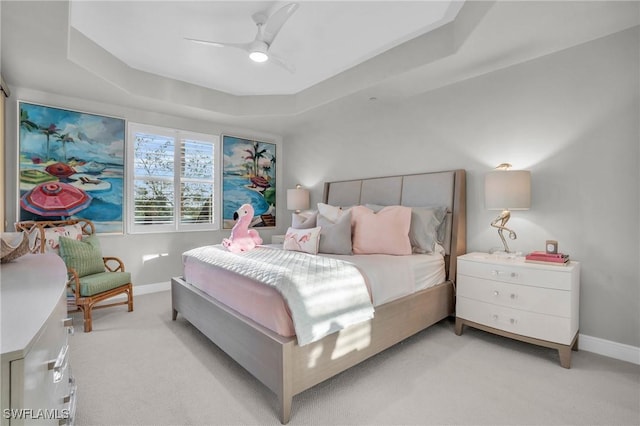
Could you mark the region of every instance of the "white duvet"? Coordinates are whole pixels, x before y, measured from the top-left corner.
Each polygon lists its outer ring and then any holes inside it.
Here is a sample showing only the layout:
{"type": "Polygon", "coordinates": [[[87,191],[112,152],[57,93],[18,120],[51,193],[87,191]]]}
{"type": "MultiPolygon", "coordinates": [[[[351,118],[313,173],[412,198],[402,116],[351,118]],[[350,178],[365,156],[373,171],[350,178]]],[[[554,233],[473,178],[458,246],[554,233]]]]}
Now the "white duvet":
{"type": "Polygon", "coordinates": [[[197,261],[217,266],[276,288],[282,295],[289,307],[297,337],[300,346],[316,341],[325,336],[354,324],[371,319],[375,313],[365,281],[357,267],[350,263],[339,259],[262,246],[243,253],[231,253],[220,245],[198,247],[186,252],[182,256],[189,256],[197,261]]]}

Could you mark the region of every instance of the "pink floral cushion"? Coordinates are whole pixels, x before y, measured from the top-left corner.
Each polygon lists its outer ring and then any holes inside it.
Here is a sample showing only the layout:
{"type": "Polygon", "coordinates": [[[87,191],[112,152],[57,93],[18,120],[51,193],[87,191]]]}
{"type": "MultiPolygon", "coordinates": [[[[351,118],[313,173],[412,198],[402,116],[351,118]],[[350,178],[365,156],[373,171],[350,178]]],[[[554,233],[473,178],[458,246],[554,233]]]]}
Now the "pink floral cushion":
{"type": "Polygon", "coordinates": [[[283,249],[304,252],[311,254],[317,254],[319,245],[321,227],[317,227],[308,229],[297,229],[290,227],[286,232],[283,244],[283,249]]]}
{"type": "Polygon", "coordinates": [[[58,254],[59,250],[59,240],[60,236],[70,238],[76,240],[82,240],[82,226],[78,224],[64,226],[44,228],[44,241],[41,241],[40,233],[38,228],[30,234],[30,242],[32,247],[34,246],[39,247],[43,244],[45,253],[54,253],[58,254]]]}
{"type": "Polygon", "coordinates": [[[412,254],[412,249],[409,237],[409,232],[411,220],[411,208],[402,206],[391,206],[385,207],[376,213],[372,210],[363,206],[355,206],[351,208],[353,237],[353,254],[375,254],[408,255],[412,254]]]}

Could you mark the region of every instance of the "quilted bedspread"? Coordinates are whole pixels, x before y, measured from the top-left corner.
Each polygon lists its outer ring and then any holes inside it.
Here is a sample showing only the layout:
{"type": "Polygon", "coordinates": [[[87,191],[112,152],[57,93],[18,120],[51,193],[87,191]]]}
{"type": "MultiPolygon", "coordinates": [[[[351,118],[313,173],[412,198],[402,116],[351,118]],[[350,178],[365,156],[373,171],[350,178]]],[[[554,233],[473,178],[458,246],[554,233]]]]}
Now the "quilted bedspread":
{"type": "Polygon", "coordinates": [[[289,306],[299,345],[304,345],[318,340],[327,335],[359,322],[365,321],[373,317],[374,311],[365,281],[357,267],[347,261],[321,256],[316,256],[299,252],[259,246],[252,250],[240,253],[230,253],[221,244],[196,248],[184,253],[183,255],[233,272],[273,287],[279,291],[289,306]]]}

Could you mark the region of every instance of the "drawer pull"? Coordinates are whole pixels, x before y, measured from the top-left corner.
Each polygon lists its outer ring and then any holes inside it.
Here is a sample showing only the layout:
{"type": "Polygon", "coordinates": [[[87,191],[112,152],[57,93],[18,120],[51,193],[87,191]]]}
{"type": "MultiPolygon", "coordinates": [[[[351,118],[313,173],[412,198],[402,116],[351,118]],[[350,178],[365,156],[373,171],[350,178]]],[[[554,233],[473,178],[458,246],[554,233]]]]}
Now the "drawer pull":
{"type": "Polygon", "coordinates": [[[67,333],[70,335],[73,335],[74,333],[74,328],[72,324],[72,318],[66,318],[63,320],[63,324],[66,329],[67,329],[67,333]]]}
{"type": "Polygon", "coordinates": [[[513,318],[511,318],[510,321],[511,324],[513,325],[517,324],[517,320],[513,318]]]}
{"type": "Polygon", "coordinates": [[[517,299],[517,294],[513,293],[510,295],[511,300],[512,299],[513,300],[517,299]]]}
{"type": "Polygon", "coordinates": [[[48,370],[53,370],[53,383],[59,383],[62,379],[64,371],[67,365],[67,361],[68,345],[64,345],[61,349],[56,360],[50,361],[48,364],[48,370]]]}
{"type": "Polygon", "coordinates": [[[496,270],[492,270],[491,273],[491,275],[499,277],[500,276],[505,276],[505,275],[511,278],[518,278],[519,276],[520,275],[516,272],[511,272],[496,270]]]}
{"type": "Polygon", "coordinates": [[[498,297],[500,293],[499,292],[499,291],[495,290],[493,293],[493,295],[497,297],[497,295],[498,297]]]}

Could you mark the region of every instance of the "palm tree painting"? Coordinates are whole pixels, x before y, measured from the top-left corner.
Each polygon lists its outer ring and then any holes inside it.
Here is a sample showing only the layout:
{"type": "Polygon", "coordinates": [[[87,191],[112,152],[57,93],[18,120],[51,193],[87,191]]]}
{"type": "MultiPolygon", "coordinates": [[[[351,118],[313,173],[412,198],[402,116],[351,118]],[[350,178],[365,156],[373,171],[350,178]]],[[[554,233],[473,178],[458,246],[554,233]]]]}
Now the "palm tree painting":
{"type": "Polygon", "coordinates": [[[73,187],[83,193],[90,202],[83,204],[81,210],[74,209],[72,216],[92,220],[96,226],[96,231],[103,233],[120,233],[124,231],[123,221],[124,191],[124,153],[125,121],[122,119],[23,102],[19,102],[19,156],[20,220],[50,220],[67,218],[59,212],[36,207],[26,201],[35,190],[44,184],[53,184],[66,188],[73,187]]]}
{"type": "Polygon", "coordinates": [[[234,224],[233,213],[243,204],[247,203],[253,206],[255,213],[251,226],[262,227],[276,227],[276,144],[224,135],[223,140],[223,229],[231,229],[234,224]]]}

